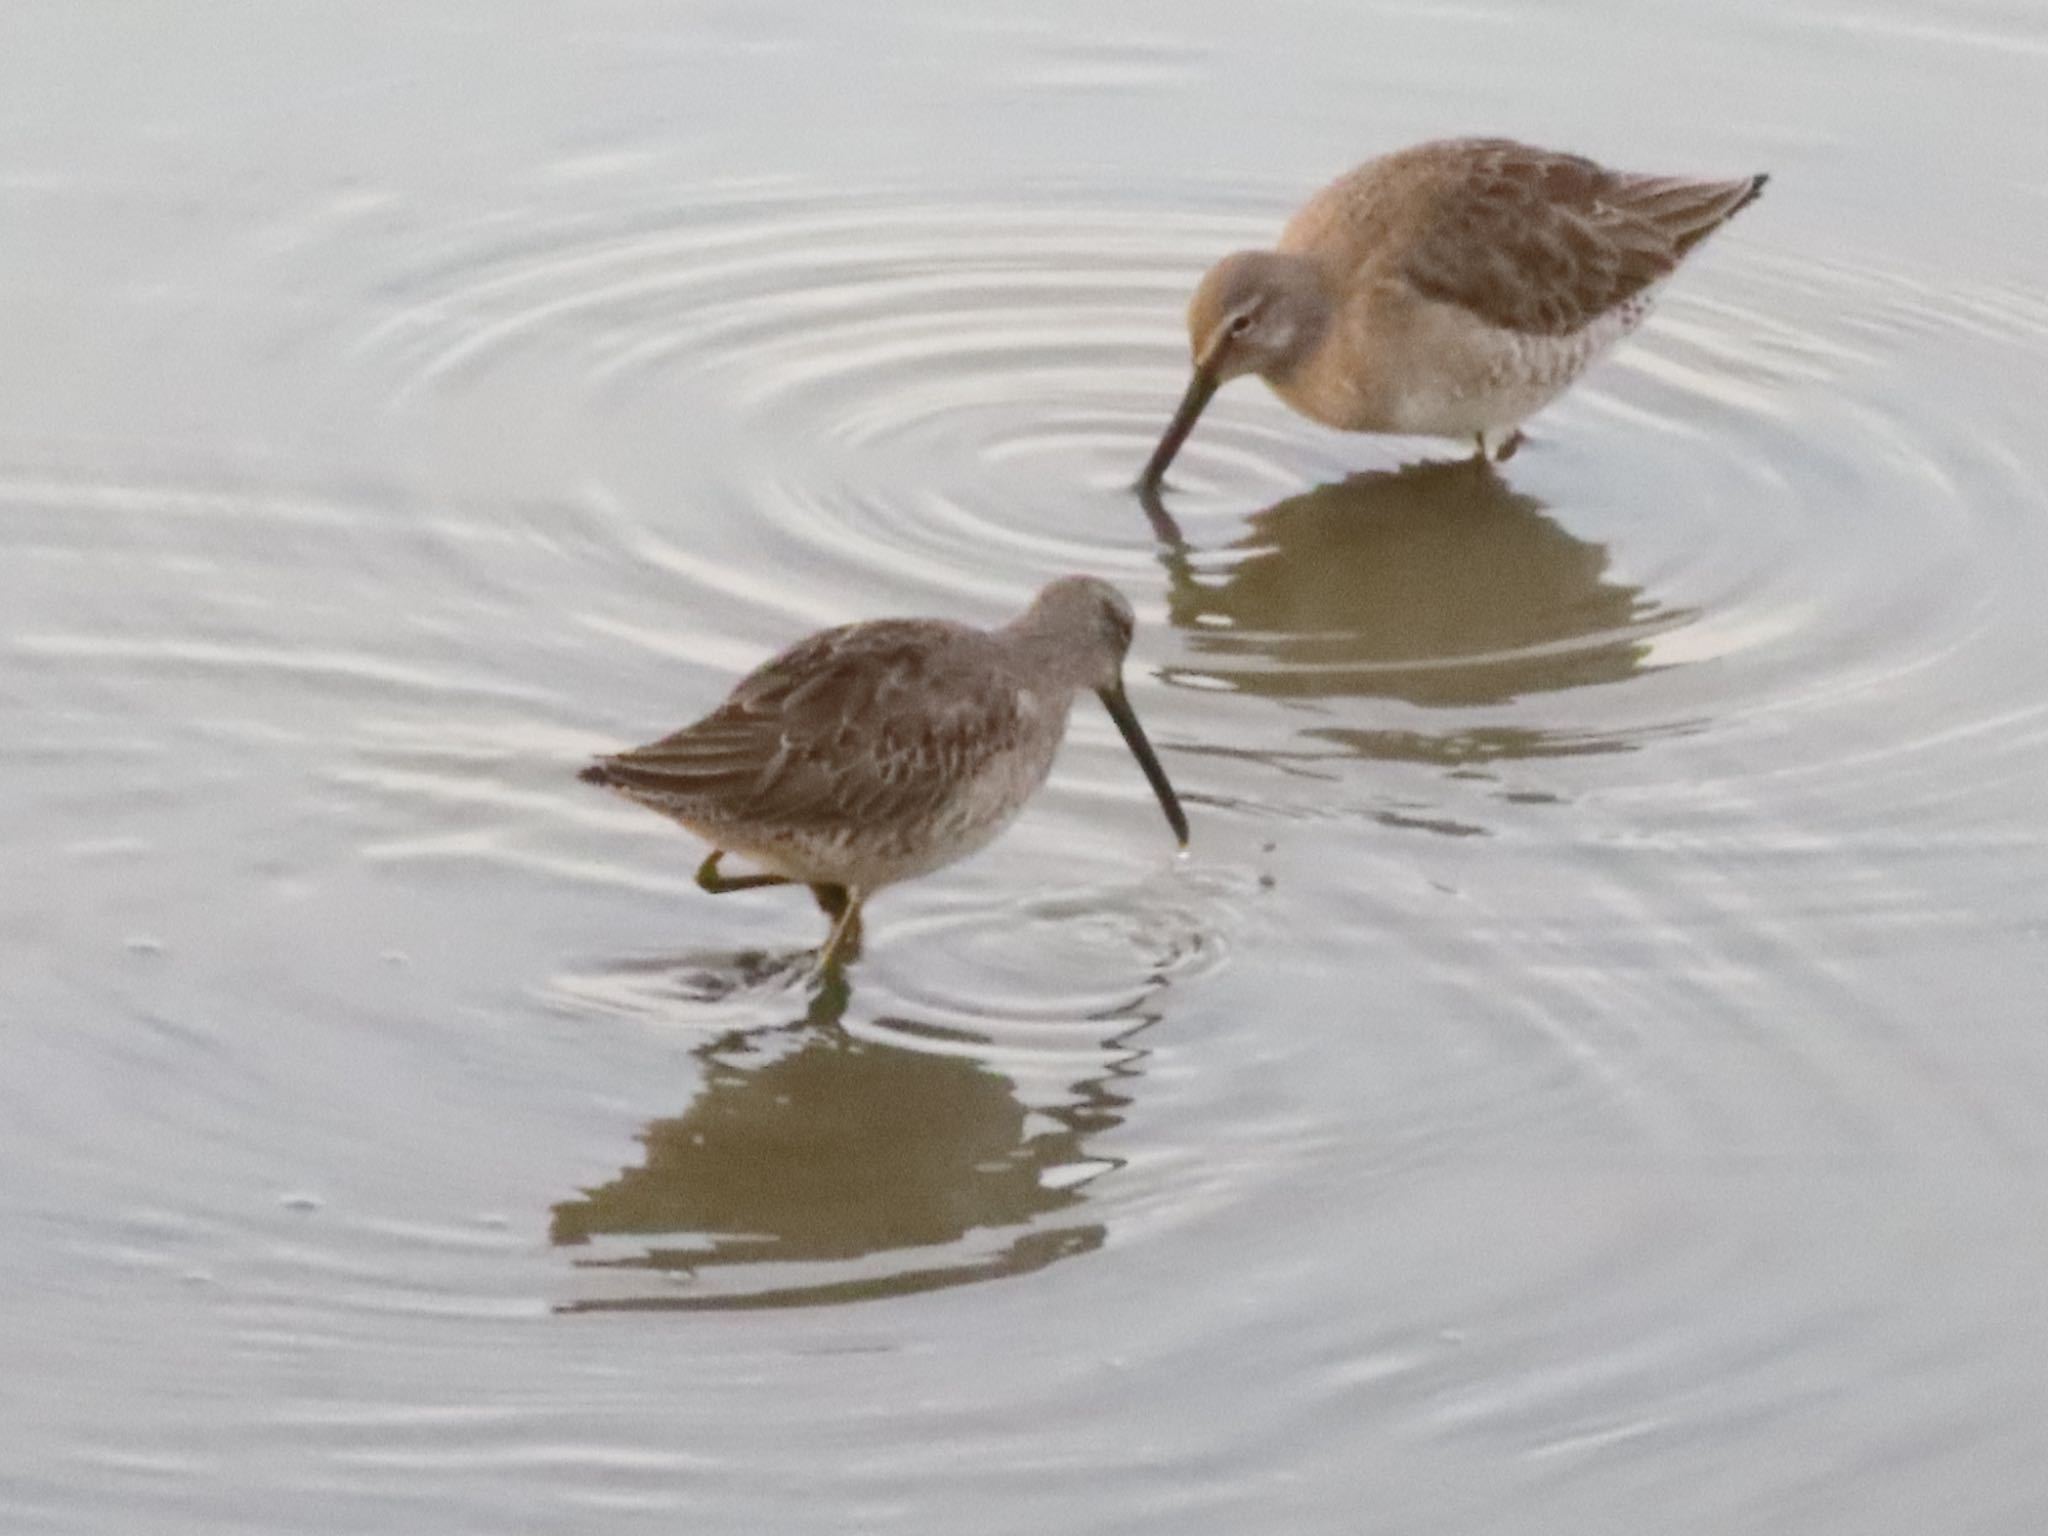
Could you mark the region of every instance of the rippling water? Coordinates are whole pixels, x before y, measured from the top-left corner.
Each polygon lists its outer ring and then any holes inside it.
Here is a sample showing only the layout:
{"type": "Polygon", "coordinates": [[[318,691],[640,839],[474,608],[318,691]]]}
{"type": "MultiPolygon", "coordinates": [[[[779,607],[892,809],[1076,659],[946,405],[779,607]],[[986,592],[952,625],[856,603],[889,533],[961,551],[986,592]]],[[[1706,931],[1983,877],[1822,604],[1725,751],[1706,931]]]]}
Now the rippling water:
{"type": "Polygon", "coordinates": [[[2046,1519],[2048,1055],[2048,516],[2044,438],[2047,28],[2021,4],[1597,7],[908,5],[885,14],[619,2],[596,7],[26,9],[0,25],[0,335],[0,753],[8,808],[0,1206],[0,1525],[23,1532],[434,1529],[2036,1532],[2046,1519]],[[1126,490],[1182,385],[1181,305],[1198,271],[1364,153],[1461,130],[1509,131],[1649,169],[1775,172],[1771,194],[1695,258],[1651,322],[1494,472],[1307,426],[1247,382],[1220,395],[1177,465],[1165,535],[1126,490]],[[878,901],[848,994],[807,985],[819,914],[789,893],[703,898],[688,839],[573,782],[585,756],[680,724],[795,633],[888,612],[1000,619],[1053,573],[1111,576],[1141,612],[1130,689],[1194,815],[1194,855],[1177,863],[1112,728],[1085,708],[1048,792],[988,855],[878,901]]]}

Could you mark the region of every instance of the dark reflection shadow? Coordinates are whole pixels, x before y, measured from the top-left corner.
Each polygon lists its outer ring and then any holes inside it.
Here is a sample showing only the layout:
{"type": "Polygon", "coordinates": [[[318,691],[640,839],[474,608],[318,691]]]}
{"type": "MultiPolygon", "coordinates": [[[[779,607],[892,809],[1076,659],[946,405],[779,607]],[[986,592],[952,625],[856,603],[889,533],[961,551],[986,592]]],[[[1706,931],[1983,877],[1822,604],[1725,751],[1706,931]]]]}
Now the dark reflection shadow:
{"type": "MultiPolygon", "coordinates": [[[[562,1304],[557,1311],[730,1310],[812,1305],[894,1296],[1026,1273],[1101,1246],[1106,1230],[1096,1221],[1046,1221],[1083,1204],[1086,1185],[1119,1164],[1087,1153],[1083,1141],[1120,1123],[1145,1053],[1126,1042],[1157,1016],[1134,1012],[1114,1019],[1101,1074],[1071,1085],[1061,1103],[1026,1107],[1010,1081],[963,1055],[907,1048],[856,1037],[841,1026],[847,995],[842,982],[791,1023],[729,1033],[692,1052],[705,1068],[702,1089],[684,1114],[650,1122],[640,1135],[645,1160],[606,1184],[553,1207],[551,1239],[561,1246],[630,1244],[632,1252],[576,1259],[579,1269],[640,1273],[685,1283],[677,1293],[580,1300],[562,1304]],[[719,1286],[716,1273],[776,1265],[757,1279],[719,1286]],[[783,1266],[810,1266],[813,1274],[798,1276],[783,1266]]],[[[877,1023],[957,1048],[968,1036],[899,1019],[877,1023]]]]}
{"type": "MultiPolygon", "coordinates": [[[[1383,697],[1427,708],[1501,705],[1527,694],[1622,681],[1642,668],[1651,637],[1691,616],[1659,605],[1638,587],[1609,579],[1606,546],[1577,538],[1546,514],[1541,502],[1510,487],[1490,465],[1456,461],[1369,472],[1285,500],[1257,514],[1227,550],[1192,550],[1156,501],[1146,507],[1161,538],[1172,623],[1187,632],[1195,660],[1176,675],[1281,698],[1383,697]]],[[[1458,739],[1360,733],[1348,745],[1369,755],[1462,760],[1458,739]]],[[[1472,750],[1488,759],[1540,755],[1553,745],[1542,732],[1493,729],[1474,735],[1472,750]]],[[[1563,750],[1598,750],[1583,738],[1563,750]]]]}

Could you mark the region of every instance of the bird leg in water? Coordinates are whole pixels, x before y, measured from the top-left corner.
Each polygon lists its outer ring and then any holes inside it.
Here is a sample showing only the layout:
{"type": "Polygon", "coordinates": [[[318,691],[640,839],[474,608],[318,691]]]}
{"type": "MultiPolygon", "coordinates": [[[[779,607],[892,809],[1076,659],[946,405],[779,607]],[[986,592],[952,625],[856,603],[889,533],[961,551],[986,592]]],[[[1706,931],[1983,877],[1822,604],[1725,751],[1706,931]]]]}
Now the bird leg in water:
{"type": "Polygon", "coordinates": [[[717,868],[725,850],[713,850],[698,868],[695,879],[700,888],[711,894],[721,894],[793,883],[785,876],[770,874],[758,874],[730,877],[722,876],[717,868]]]}
{"type": "Polygon", "coordinates": [[[831,933],[818,958],[816,974],[822,976],[831,975],[844,960],[854,958],[859,953],[861,920],[861,896],[845,887],[829,886],[813,886],[813,893],[828,912],[832,911],[823,892],[833,892],[841,906],[831,933]]]}

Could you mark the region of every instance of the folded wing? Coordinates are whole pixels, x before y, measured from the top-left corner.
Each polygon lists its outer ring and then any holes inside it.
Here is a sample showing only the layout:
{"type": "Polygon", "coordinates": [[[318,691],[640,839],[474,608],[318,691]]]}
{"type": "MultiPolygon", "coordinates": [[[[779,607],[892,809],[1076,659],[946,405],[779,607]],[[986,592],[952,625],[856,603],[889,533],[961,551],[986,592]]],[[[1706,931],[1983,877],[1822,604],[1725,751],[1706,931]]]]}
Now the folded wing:
{"type": "Polygon", "coordinates": [[[601,759],[582,774],[667,814],[692,819],[802,829],[891,822],[912,823],[936,809],[952,785],[1016,741],[1021,725],[1013,691],[986,685],[980,632],[931,620],[867,622],[813,635],[754,671],[712,714],[654,743],[601,759]]]}
{"type": "Polygon", "coordinates": [[[1458,173],[1437,176],[1401,272],[1423,296],[1463,307],[1497,328],[1543,336],[1571,335],[1633,299],[1670,273],[1695,245],[1762,192],[1763,175],[1719,180],[1612,172],[1582,157],[1496,140],[1458,144],[1458,173]]]}

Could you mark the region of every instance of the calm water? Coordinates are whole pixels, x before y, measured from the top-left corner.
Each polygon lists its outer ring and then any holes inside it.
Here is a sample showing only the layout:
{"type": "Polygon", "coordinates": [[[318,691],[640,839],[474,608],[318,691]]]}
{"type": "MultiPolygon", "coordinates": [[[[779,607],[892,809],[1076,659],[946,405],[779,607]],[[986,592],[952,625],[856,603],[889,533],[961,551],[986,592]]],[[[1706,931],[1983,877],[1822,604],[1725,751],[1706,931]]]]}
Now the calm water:
{"type": "Polygon", "coordinates": [[[12,7],[0,31],[0,766],[6,1067],[0,1082],[0,1529],[25,1532],[528,1531],[2036,1533],[2048,1525],[2048,494],[2046,16],[2026,3],[1092,4],[299,6],[253,4],[12,7]],[[1466,130],[1505,130],[1647,169],[1776,172],[1770,195],[1700,253],[1640,338],[1550,414],[1501,480],[1421,464],[1430,446],[1320,433],[1246,383],[1221,395],[1176,469],[1182,544],[1158,542],[1125,489],[1182,385],[1181,304],[1198,270],[1365,153],[1466,130]],[[794,634],[889,611],[994,620],[1069,569],[1116,578],[1142,614],[1131,690],[1196,820],[1183,864],[1106,720],[1085,709],[1049,791],[987,856],[878,902],[844,1009],[808,997],[800,967],[823,924],[800,895],[700,896],[690,840],[572,780],[582,758],[680,724],[794,634]]]}

